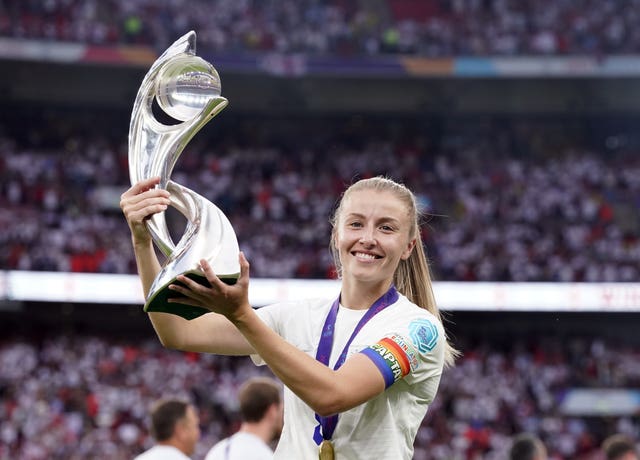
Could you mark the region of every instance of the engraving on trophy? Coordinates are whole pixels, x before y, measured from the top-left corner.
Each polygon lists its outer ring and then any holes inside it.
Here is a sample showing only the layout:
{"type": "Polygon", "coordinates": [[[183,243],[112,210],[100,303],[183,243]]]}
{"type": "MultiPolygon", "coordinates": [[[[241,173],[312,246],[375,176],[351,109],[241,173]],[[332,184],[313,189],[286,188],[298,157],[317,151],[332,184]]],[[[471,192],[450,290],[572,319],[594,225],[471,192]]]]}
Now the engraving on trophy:
{"type": "Polygon", "coordinates": [[[178,275],[183,274],[203,284],[209,284],[199,267],[199,261],[204,258],[208,261],[219,278],[232,285],[237,279],[240,271],[238,257],[239,249],[235,233],[228,219],[220,209],[204,197],[170,179],[171,172],[183,150],[196,133],[228,104],[228,100],[221,96],[221,82],[218,72],[210,63],[195,55],[195,32],[191,31],[179,39],[156,60],[144,78],[137,94],[132,113],[129,132],[129,173],[132,184],[151,177],[160,176],[159,186],[171,192],[171,205],[188,219],[184,232],[178,243],[174,243],[169,232],[164,212],[155,214],[146,222],[157,248],[166,255],[166,260],[152,285],[144,307],[145,311],[163,311],[191,319],[208,312],[204,308],[168,303],[169,292],[168,285],[175,282],[178,275]],[[154,100],[165,114],[176,120],[178,124],[166,125],[156,119],[152,110],[154,100]]]}

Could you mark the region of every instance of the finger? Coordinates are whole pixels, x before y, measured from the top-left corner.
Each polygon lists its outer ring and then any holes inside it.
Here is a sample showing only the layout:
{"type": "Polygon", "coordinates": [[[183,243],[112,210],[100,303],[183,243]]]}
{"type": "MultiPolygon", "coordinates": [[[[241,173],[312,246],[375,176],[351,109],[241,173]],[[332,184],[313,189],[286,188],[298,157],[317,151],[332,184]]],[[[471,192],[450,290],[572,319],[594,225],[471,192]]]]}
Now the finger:
{"type": "Polygon", "coordinates": [[[166,201],[161,199],[156,200],[153,200],[142,203],[131,204],[126,206],[123,210],[128,221],[134,222],[141,221],[156,213],[164,211],[169,207],[166,201]]]}
{"type": "Polygon", "coordinates": [[[123,210],[128,209],[139,209],[150,204],[164,204],[168,206],[171,204],[170,194],[168,191],[160,189],[152,189],[137,195],[128,197],[121,199],[120,206],[123,210]]]}
{"type": "Polygon", "coordinates": [[[131,186],[129,189],[122,194],[122,198],[123,198],[139,194],[156,186],[160,181],[160,176],[156,176],[146,179],[144,179],[131,186]]]}
{"type": "Polygon", "coordinates": [[[169,288],[181,294],[194,299],[200,296],[200,294],[207,294],[208,288],[204,286],[196,281],[184,275],[178,275],[176,278],[177,281],[183,284],[171,284],[169,288]]]}
{"type": "Polygon", "coordinates": [[[248,280],[250,276],[250,265],[243,252],[241,251],[239,254],[239,260],[241,272],[240,271],[240,276],[238,281],[243,280],[248,280]]]}
{"type": "Polygon", "coordinates": [[[136,206],[143,205],[141,206],[146,206],[150,204],[163,204],[167,206],[171,204],[169,192],[163,189],[158,189],[156,188],[147,190],[144,192],[134,195],[128,195],[131,189],[123,194],[120,201],[120,208],[124,211],[130,213],[142,208],[136,206]]]}
{"type": "Polygon", "coordinates": [[[221,281],[214,272],[210,264],[204,259],[200,259],[200,266],[211,286],[221,291],[226,287],[226,284],[221,281]]]}
{"type": "Polygon", "coordinates": [[[154,197],[147,198],[143,200],[133,200],[127,201],[124,205],[123,209],[127,210],[130,212],[135,212],[143,209],[150,206],[160,205],[169,206],[171,203],[170,199],[163,196],[152,196],[154,197]]]}
{"type": "Polygon", "coordinates": [[[160,199],[163,203],[168,205],[171,204],[170,197],[171,196],[169,192],[163,189],[156,189],[151,189],[136,195],[131,196],[126,198],[121,201],[125,206],[128,204],[137,204],[143,202],[147,200],[155,200],[160,199]]]}

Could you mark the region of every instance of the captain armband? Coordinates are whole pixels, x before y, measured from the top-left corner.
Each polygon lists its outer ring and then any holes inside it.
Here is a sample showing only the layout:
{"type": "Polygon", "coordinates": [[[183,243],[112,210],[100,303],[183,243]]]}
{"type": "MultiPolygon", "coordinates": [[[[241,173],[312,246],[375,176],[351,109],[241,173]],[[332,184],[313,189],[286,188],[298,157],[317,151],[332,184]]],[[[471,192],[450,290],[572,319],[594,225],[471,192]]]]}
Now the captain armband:
{"type": "Polygon", "coordinates": [[[385,388],[387,388],[400,379],[403,378],[416,368],[417,364],[417,359],[416,352],[412,345],[408,344],[402,336],[393,334],[384,338],[364,350],[360,351],[371,359],[381,372],[385,381],[385,388]]]}

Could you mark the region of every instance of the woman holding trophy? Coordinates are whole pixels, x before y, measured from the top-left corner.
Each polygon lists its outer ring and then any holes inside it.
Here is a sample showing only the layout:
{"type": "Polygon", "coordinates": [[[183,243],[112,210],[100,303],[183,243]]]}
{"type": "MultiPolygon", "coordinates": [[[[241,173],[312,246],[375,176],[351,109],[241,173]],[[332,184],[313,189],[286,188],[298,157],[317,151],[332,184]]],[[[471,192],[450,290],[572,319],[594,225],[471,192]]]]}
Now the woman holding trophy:
{"type": "MultiPolygon", "coordinates": [[[[333,217],[330,245],[341,280],[341,290],[337,299],[311,300],[270,305],[256,310],[248,303],[249,263],[240,252],[240,275],[235,285],[222,282],[205,259],[200,261],[200,268],[210,286],[203,285],[182,274],[168,288],[174,294],[168,302],[207,309],[208,313],[189,320],[169,313],[150,312],[149,317],[162,344],[168,348],[198,352],[232,355],[250,355],[256,364],[266,364],[285,385],[285,424],[274,458],[287,459],[411,459],[416,433],[436,393],[444,367],[453,363],[457,352],[449,345],[432,292],[432,284],[420,236],[419,215],[414,194],[404,186],[386,178],[377,177],[356,182],[346,190],[333,217]]],[[[153,215],[164,211],[171,202],[169,192],[155,186],[161,181],[157,177],[139,181],[122,195],[121,206],[130,228],[139,273],[146,296],[161,267],[154,250],[150,233],[145,222],[153,215]]]]}

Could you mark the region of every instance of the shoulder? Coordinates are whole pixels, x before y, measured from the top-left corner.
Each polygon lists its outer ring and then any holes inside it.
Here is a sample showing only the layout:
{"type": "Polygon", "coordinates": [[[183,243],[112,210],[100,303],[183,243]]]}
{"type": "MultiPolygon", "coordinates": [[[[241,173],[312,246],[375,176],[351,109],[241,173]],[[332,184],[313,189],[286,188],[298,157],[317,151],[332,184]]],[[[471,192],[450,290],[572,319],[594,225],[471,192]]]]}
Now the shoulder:
{"type": "Polygon", "coordinates": [[[392,305],[383,313],[382,318],[387,325],[392,328],[408,329],[417,333],[424,331],[428,332],[437,337],[444,338],[444,329],[440,320],[425,308],[420,307],[412,302],[404,296],[400,295],[398,301],[392,305]]]}
{"type": "Polygon", "coordinates": [[[134,458],[134,460],[154,460],[158,459],[175,460],[189,460],[189,458],[184,454],[177,449],[173,447],[158,445],[156,445],[134,458]]]}
{"type": "Polygon", "coordinates": [[[254,434],[243,432],[238,432],[234,437],[234,441],[236,440],[241,444],[249,446],[250,445],[256,448],[262,448],[266,449],[271,452],[271,450],[265,442],[261,438],[254,434]]]}
{"type": "Polygon", "coordinates": [[[153,447],[149,449],[136,456],[133,460],[146,460],[150,458],[154,450],[154,447],[153,447]]]}
{"type": "Polygon", "coordinates": [[[230,451],[233,455],[230,457],[240,459],[252,458],[255,459],[273,459],[273,452],[271,449],[262,439],[255,435],[250,433],[238,432],[231,437],[230,440],[231,446],[230,451]]]}
{"type": "Polygon", "coordinates": [[[444,351],[446,347],[446,337],[444,329],[440,321],[429,311],[416,305],[401,295],[396,303],[381,312],[380,316],[370,332],[373,336],[378,337],[379,345],[384,344],[385,347],[398,348],[406,354],[410,362],[415,365],[422,360],[439,364],[444,358],[444,351]]]}
{"type": "Polygon", "coordinates": [[[225,445],[229,442],[229,438],[225,438],[214,444],[205,456],[205,460],[216,460],[222,458],[222,453],[225,445]]]}

